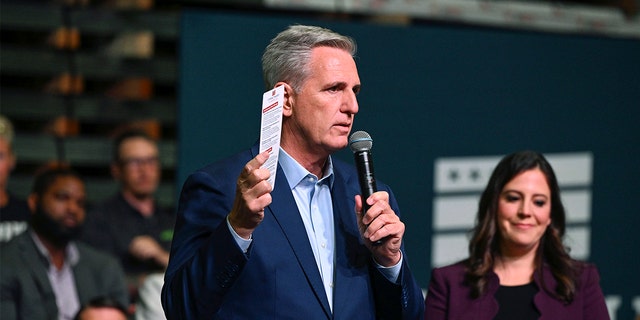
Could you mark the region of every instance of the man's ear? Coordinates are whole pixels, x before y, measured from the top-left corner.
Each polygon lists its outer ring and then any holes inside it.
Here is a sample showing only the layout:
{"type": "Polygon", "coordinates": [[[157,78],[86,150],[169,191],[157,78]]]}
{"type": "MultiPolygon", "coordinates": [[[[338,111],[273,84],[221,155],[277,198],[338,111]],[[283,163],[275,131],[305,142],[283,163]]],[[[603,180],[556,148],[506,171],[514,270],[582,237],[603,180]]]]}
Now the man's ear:
{"type": "Polygon", "coordinates": [[[284,82],[279,82],[274,86],[276,87],[280,86],[284,86],[284,97],[283,112],[283,116],[286,117],[290,116],[292,114],[292,110],[294,105],[295,93],[293,89],[288,83],[284,82]]]}

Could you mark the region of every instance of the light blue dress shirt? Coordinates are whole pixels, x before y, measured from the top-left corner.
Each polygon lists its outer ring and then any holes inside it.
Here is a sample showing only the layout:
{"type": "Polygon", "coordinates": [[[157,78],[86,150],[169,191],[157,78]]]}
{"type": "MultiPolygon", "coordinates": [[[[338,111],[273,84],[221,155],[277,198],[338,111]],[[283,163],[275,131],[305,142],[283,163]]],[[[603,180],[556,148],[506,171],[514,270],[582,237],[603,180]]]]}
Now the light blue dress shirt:
{"type": "MultiPolygon", "coordinates": [[[[334,177],[332,161],[330,156],[321,180],[303,167],[283,150],[280,149],[278,162],[282,168],[297,205],[307,233],[308,237],[324,286],[331,309],[333,305],[334,269],[335,243],[335,234],[333,208],[331,194],[331,190],[335,177],[334,177]]],[[[402,258],[397,265],[390,267],[384,267],[374,261],[378,270],[390,281],[395,283],[401,270],[402,258]]],[[[227,224],[236,241],[243,251],[247,251],[253,239],[243,239],[232,228],[227,217],[227,224]]]]}
{"type": "Polygon", "coordinates": [[[330,157],[321,179],[312,174],[281,149],[279,156],[279,163],[283,169],[302,218],[315,259],[319,269],[330,306],[332,308],[332,302],[334,282],[334,260],[335,244],[333,208],[331,196],[331,189],[334,179],[332,162],[330,157]]]}

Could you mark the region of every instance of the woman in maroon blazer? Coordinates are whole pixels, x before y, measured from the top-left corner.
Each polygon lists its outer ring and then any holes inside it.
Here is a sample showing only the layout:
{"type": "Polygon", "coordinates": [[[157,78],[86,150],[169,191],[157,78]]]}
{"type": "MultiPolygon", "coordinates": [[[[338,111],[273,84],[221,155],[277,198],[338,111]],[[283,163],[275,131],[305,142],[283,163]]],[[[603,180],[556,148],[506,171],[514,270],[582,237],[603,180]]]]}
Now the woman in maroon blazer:
{"type": "Polygon", "coordinates": [[[599,276],[595,266],[571,259],[562,241],[565,231],[565,211],[561,202],[558,184],[552,168],[541,154],[530,151],[522,151],[505,156],[495,169],[480,199],[477,219],[469,246],[470,258],[452,265],[434,269],[425,302],[425,320],[440,319],[570,319],[610,319],[599,283],[599,276]]]}

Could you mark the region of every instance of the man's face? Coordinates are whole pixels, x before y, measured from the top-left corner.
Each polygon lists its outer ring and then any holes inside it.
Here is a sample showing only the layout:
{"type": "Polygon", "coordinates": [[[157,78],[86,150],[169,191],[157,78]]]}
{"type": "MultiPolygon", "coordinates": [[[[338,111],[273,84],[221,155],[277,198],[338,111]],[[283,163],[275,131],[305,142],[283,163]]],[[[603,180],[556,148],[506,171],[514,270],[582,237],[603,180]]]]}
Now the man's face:
{"type": "Polygon", "coordinates": [[[120,161],[111,168],[115,178],[121,182],[123,192],[131,194],[136,197],[147,197],[152,196],[158,186],[160,178],[160,167],[157,146],[146,139],[138,137],[134,137],[126,140],[120,145],[120,161]]]}
{"type": "Polygon", "coordinates": [[[41,196],[33,194],[29,197],[29,204],[33,212],[32,224],[36,232],[53,242],[62,245],[66,244],[70,240],[76,238],[85,219],[85,203],[86,197],[85,188],[83,182],[74,176],[59,176],[41,196]]]}
{"type": "Polygon", "coordinates": [[[340,49],[328,47],[317,47],[312,50],[309,66],[309,76],[302,85],[300,91],[292,94],[288,101],[283,114],[287,122],[283,133],[287,135],[286,143],[292,142],[300,152],[326,156],[346,146],[348,142],[348,136],[352,127],[355,115],[358,111],[358,104],[356,96],[360,89],[360,81],[355,63],[351,55],[346,51],[340,49]]]}

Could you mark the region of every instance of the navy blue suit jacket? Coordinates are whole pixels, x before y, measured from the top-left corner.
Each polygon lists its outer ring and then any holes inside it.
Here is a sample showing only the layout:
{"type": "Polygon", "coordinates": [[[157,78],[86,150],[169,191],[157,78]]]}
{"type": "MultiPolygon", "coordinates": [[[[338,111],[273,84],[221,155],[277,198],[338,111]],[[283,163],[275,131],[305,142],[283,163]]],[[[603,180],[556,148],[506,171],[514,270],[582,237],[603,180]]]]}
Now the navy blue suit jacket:
{"type": "MultiPolygon", "coordinates": [[[[333,160],[335,178],[332,193],[336,233],[334,309],[332,314],[301,217],[283,172],[279,165],[272,197],[272,204],[266,208],[264,220],[252,234],[253,241],[246,255],[238,246],[224,221],[233,206],[237,177],[246,163],[257,155],[258,149],[256,145],[251,149],[206,167],[192,174],[185,183],[181,194],[170,260],[162,293],[163,304],[168,319],[421,319],[424,307],[421,290],[409,269],[406,254],[397,285],[391,283],[374,267],[372,257],[359,235],[354,210],[354,195],[360,193],[355,167],[333,160]]],[[[399,209],[391,191],[386,185],[379,184],[377,189],[389,191],[391,207],[399,214],[399,209]]]]}

